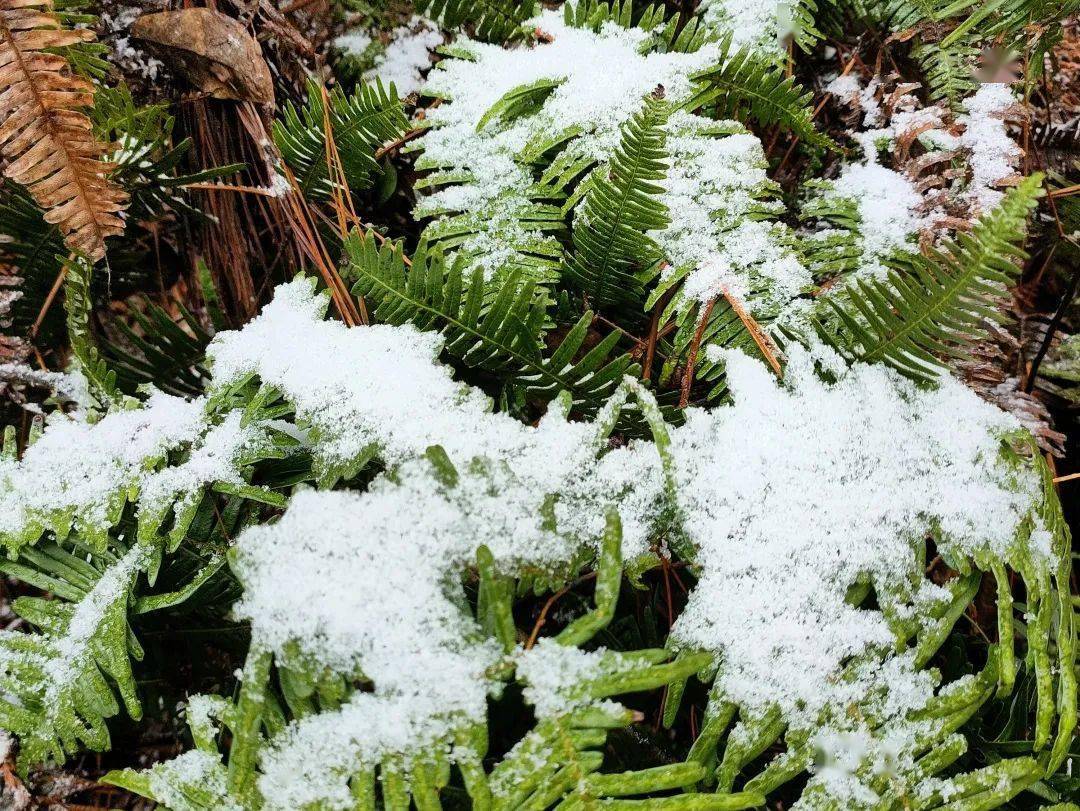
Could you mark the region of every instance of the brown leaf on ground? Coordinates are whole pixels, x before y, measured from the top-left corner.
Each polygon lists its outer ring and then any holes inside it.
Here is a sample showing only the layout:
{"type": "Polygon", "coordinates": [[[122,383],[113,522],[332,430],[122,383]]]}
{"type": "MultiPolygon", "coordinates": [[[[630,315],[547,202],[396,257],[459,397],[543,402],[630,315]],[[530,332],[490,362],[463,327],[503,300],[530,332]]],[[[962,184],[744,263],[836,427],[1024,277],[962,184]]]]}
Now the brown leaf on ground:
{"type": "Polygon", "coordinates": [[[214,98],[247,101],[271,105],[274,101],[273,80],[259,44],[239,21],[208,8],[190,8],[149,14],[141,17],[132,25],[132,36],[148,43],[158,56],[183,75],[200,90],[214,98]]]}

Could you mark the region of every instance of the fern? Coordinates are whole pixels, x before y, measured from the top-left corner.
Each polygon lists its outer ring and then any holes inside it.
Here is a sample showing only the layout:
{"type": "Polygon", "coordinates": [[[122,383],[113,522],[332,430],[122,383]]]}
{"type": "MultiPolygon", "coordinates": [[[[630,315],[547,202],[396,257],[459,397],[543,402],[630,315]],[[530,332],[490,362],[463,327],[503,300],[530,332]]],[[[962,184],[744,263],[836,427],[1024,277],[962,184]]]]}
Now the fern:
{"type": "Polygon", "coordinates": [[[482,41],[499,43],[509,41],[520,34],[523,23],[534,15],[534,0],[422,0],[415,4],[418,11],[440,21],[449,29],[467,25],[471,27],[476,37],[482,41]]]}
{"type": "MultiPolygon", "coordinates": [[[[380,783],[383,800],[388,806],[439,805],[438,793],[448,782],[451,763],[456,764],[469,797],[476,806],[508,809],[545,808],[565,798],[571,805],[691,785],[704,774],[700,767],[680,765],[623,774],[595,775],[604,757],[596,749],[604,744],[609,730],[627,726],[635,716],[623,707],[601,700],[614,695],[651,689],[685,679],[709,664],[708,655],[676,656],[662,649],[607,654],[596,679],[570,686],[572,708],[543,719],[488,773],[482,762],[487,746],[485,725],[459,725],[422,749],[394,752],[375,763],[346,756],[342,769],[336,765],[338,757],[305,767],[327,770],[319,774],[318,801],[331,805],[347,793],[360,808],[376,808],[376,785],[380,783]]],[[[204,764],[207,786],[195,787],[184,769],[160,765],[147,773],[113,772],[105,780],[155,798],[206,796],[218,802],[246,808],[282,804],[280,796],[258,796],[266,785],[254,766],[275,766],[275,747],[288,747],[290,729],[302,728],[306,720],[333,718],[355,696],[340,676],[302,659],[290,645],[274,654],[253,645],[244,669],[244,687],[236,704],[214,703],[212,711],[235,736],[226,767],[220,771],[214,758],[187,753],[204,764]],[[226,784],[226,798],[212,787],[226,784]],[[274,690],[273,664],[281,691],[274,690]],[[260,729],[265,727],[270,734],[264,742],[260,729]]],[[[604,537],[594,611],[582,616],[547,644],[557,648],[585,643],[611,621],[621,575],[620,528],[617,516],[609,516],[604,537]]],[[[477,620],[500,638],[507,653],[513,649],[511,606],[512,584],[496,571],[490,554],[482,547],[476,555],[482,583],[477,620]]],[[[436,452],[430,461],[448,488],[456,488],[460,474],[436,452]]],[[[204,728],[200,709],[193,731],[199,750],[208,754],[210,736],[204,728]]],[[[761,801],[760,795],[746,794],[741,805],[726,801],[725,807],[748,808],[761,801]]],[[[500,668],[508,677],[513,668],[500,668]]]]}
{"type": "Polygon", "coordinates": [[[933,380],[943,368],[940,357],[952,355],[984,334],[983,322],[996,322],[1000,317],[995,306],[1005,285],[1017,276],[1017,262],[1025,256],[1017,244],[1023,240],[1029,215],[1041,193],[1041,176],[1032,175],[1008,193],[1001,204],[979,219],[969,235],[964,233],[921,256],[900,257],[891,261],[893,269],[887,280],[857,280],[849,297],[824,299],[840,321],[835,328],[818,321],[820,337],[851,361],[886,363],[918,380],[933,380]]]}
{"type": "Polygon", "coordinates": [[[148,562],[147,550],[136,546],[101,569],[54,545],[26,555],[30,563],[40,565],[48,574],[36,572],[26,566],[9,563],[0,564],[6,572],[61,595],[72,602],[24,597],[15,601],[14,607],[19,615],[42,630],[41,636],[5,630],[0,638],[0,683],[5,697],[0,703],[0,725],[20,736],[24,765],[53,761],[61,762],[84,747],[99,751],[109,749],[109,736],[105,721],[120,711],[113,690],[118,690],[127,713],[136,721],[142,716],[129,658],[141,658],[142,651],[128,628],[128,603],[135,578],[148,562]]]}
{"type": "MultiPolygon", "coordinates": [[[[89,39],[56,49],[69,63],[74,72],[99,84],[106,76],[110,67],[108,56],[109,48],[104,44],[89,39]]],[[[87,28],[92,30],[98,27],[100,19],[97,15],[97,7],[87,0],[52,0],[52,9],[60,26],[67,29],[87,28]]],[[[98,84],[98,91],[103,88],[98,84]]]]}
{"type": "Polygon", "coordinates": [[[447,339],[446,351],[466,365],[506,376],[512,385],[531,395],[548,401],[561,391],[571,392],[575,406],[594,412],[625,375],[636,371],[627,355],[610,358],[620,336],[615,331],[580,356],[595,316],[589,311],[581,316],[553,351],[544,352],[542,339],[547,320],[544,295],[538,293],[535,284],[512,274],[497,285],[486,285],[481,270],[474,270],[466,280],[464,257],[448,263],[438,251],[418,253],[407,270],[401,248],[376,248],[374,235],[354,233],[344,244],[350,260],[348,275],[356,278],[352,292],[374,306],[374,316],[380,321],[393,324],[412,323],[421,329],[439,329],[447,339]]]}
{"type": "Polygon", "coordinates": [[[669,221],[665,207],[655,198],[661,190],[655,183],[663,178],[666,170],[663,126],[669,113],[667,105],[657,96],[645,100],[644,108],[622,128],[620,143],[608,165],[591,175],[583,200],[574,217],[573,249],[566,261],[566,277],[597,306],[638,310],[644,295],[645,281],[661,258],[660,252],[644,233],[667,226],[669,221]]]}
{"type": "Polygon", "coordinates": [[[962,99],[976,91],[975,66],[979,51],[968,42],[962,41],[949,44],[926,42],[917,44],[913,49],[913,55],[918,61],[925,75],[931,101],[945,101],[954,109],[960,109],[962,99]]]}
{"type": "Polygon", "coordinates": [[[811,105],[812,94],[803,90],[782,68],[748,50],[732,50],[730,37],[721,44],[721,54],[716,66],[700,72],[691,77],[698,83],[698,89],[690,99],[682,103],[681,107],[688,110],[706,108],[714,111],[717,117],[741,120],[749,116],[765,126],[783,126],[809,145],[836,150],[835,142],[814,127],[811,105]]]}
{"type": "Polygon", "coordinates": [[[114,340],[102,341],[101,348],[104,362],[116,375],[116,386],[126,394],[134,395],[140,387],[149,384],[169,394],[193,397],[202,393],[208,375],[201,365],[210,336],[191,312],[179,304],[179,319],[175,320],[161,307],[146,299],[142,310],[134,308],[130,310],[132,326],[122,320],[116,323],[114,340]]]}
{"type": "Polygon", "coordinates": [[[67,313],[67,326],[73,354],[89,384],[92,394],[103,407],[119,402],[121,397],[116,385],[116,373],[108,368],[101,358],[91,331],[90,315],[93,309],[90,291],[92,267],[85,259],[75,258],[64,262],[66,278],[65,289],[65,305],[67,313]]]}
{"type": "MultiPolygon", "coordinates": [[[[11,157],[0,206],[0,271],[24,281],[13,332],[42,322],[9,374],[55,379],[20,362],[73,363],[97,403],[5,429],[0,466],[0,575],[17,581],[16,623],[0,634],[0,727],[13,734],[20,774],[119,743],[103,781],[176,811],[641,809],[993,809],[1065,802],[1078,785],[1068,772],[1077,726],[1075,553],[1051,464],[1014,420],[943,374],[982,361],[1021,266],[1040,175],[999,196],[993,162],[1019,163],[1000,114],[1002,87],[972,103],[970,65],[985,46],[1018,47],[1024,64],[1042,64],[1073,1],[801,0],[791,5],[717,3],[698,14],[630,0],[578,0],[558,10],[512,0],[426,0],[424,7],[452,29],[410,121],[394,89],[376,82],[343,94],[340,71],[308,84],[306,100],[280,108],[194,103],[182,124],[201,144],[172,140],[174,107],[103,86],[82,0],[0,0],[0,143],[11,157]],[[894,67],[856,139],[871,156],[839,155],[829,136],[843,127],[795,81],[820,89],[816,51],[828,41],[847,70],[894,67]],[[241,172],[239,165],[188,170],[236,135],[274,161],[263,127],[276,113],[273,140],[301,189],[284,197],[245,185],[214,194],[204,216],[183,187],[241,172]],[[223,275],[260,269],[251,291],[269,296],[271,278],[291,277],[251,321],[224,312],[187,229],[203,239],[248,239],[267,261],[222,266],[223,275]],[[132,764],[117,732],[158,728],[141,709],[173,707],[179,677],[202,694],[186,701],[187,751],[160,764],[132,764]],[[109,215],[93,240],[71,225],[71,177],[56,170],[48,113],[65,122],[109,215]],[[871,236],[875,181],[909,188],[903,224],[871,236]],[[66,345],[44,317],[47,292],[61,292],[68,316],[66,345]],[[911,73],[922,76],[931,107],[916,103],[911,73]],[[32,116],[35,81],[53,93],[32,116]],[[297,253],[318,264],[318,278],[300,274],[297,253]],[[92,267],[109,239],[108,274],[92,267]],[[354,212],[341,193],[365,192],[354,212]],[[231,135],[204,141],[219,121],[231,135]]],[[[260,55],[285,95],[298,89],[286,21],[267,5],[254,18],[277,33],[260,55]]],[[[1050,348],[1043,370],[1067,384],[1075,376],[1072,341],[1050,348]]],[[[1038,248],[1050,281],[1074,252],[1065,238],[1038,248]]],[[[1072,232],[1072,183],[1062,177],[1053,201],[1061,234],[1072,232]]],[[[323,31],[314,6],[292,6],[285,16],[323,31]]],[[[383,24],[401,12],[346,3],[383,24]]]]}
{"type": "Polygon", "coordinates": [[[381,171],[374,154],[379,145],[399,138],[409,126],[393,86],[386,89],[378,79],[372,84],[361,84],[349,95],[336,88],[328,92],[329,112],[325,109],[323,90],[315,81],[309,82],[307,103],[302,107],[287,103],[280,119],[272,126],[274,139],[286,162],[293,171],[301,191],[323,199],[333,193],[333,186],[327,168],[326,121],[328,117],[334,141],[342,158],[342,169],[350,190],[358,191],[368,188],[381,171]]]}
{"type": "Polygon", "coordinates": [[[122,84],[115,88],[99,87],[91,113],[95,134],[103,142],[114,144],[117,150],[109,157],[114,165],[109,178],[129,191],[131,200],[128,215],[130,219],[138,221],[159,219],[169,212],[196,219],[204,218],[203,213],[186,200],[182,190],[186,185],[219,180],[243,169],[244,164],[229,164],[184,174],[177,170],[188,157],[194,142],[188,137],[173,145],[172,136],[175,121],[162,104],[139,107],[135,102],[127,85],[122,84]]]}

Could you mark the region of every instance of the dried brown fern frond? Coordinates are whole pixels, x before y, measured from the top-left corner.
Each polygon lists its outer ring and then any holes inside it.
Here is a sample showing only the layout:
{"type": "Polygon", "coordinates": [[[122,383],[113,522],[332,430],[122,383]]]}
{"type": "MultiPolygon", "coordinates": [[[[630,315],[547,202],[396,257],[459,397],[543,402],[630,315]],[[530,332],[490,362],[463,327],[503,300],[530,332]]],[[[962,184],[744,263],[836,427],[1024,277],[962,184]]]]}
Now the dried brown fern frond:
{"type": "Polygon", "coordinates": [[[66,59],[52,51],[94,38],[91,31],[62,29],[52,9],[52,0],[0,0],[0,154],[5,162],[4,175],[26,187],[38,205],[45,209],[45,219],[61,228],[67,246],[96,260],[105,254],[104,238],[122,233],[125,224],[119,214],[127,205],[127,193],[106,178],[111,165],[101,160],[105,148],[94,139],[89,118],[80,110],[93,105],[93,84],[73,74],[66,59]]]}

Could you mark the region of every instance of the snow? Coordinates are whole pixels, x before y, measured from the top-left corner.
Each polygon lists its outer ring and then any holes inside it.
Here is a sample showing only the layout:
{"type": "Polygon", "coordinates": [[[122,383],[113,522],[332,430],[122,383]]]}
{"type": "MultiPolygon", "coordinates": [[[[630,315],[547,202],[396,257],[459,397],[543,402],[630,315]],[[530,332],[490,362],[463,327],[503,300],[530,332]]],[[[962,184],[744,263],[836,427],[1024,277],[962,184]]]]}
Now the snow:
{"type": "Polygon", "coordinates": [[[430,21],[415,17],[409,26],[396,28],[392,34],[392,40],[385,53],[376,58],[376,65],[372,73],[386,83],[393,83],[399,95],[403,97],[419,90],[423,86],[422,74],[429,69],[431,64],[430,53],[445,40],[436,25],[430,21]]]}
{"type": "MultiPolygon", "coordinates": [[[[0,393],[8,386],[20,387],[27,386],[52,390],[60,401],[65,405],[70,404],[71,409],[65,412],[71,419],[84,419],[93,402],[85,376],[76,367],[67,372],[57,372],[32,368],[24,363],[8,362],[0,364],[0,393]]],[[[41,409],[34,403],[24,403],[22,407],[32,411],[41,409]]]]}
{"type": "MultiPolygon", "coordinates": [[[[395,28],[390,34],[390,42],[382,53],[376,54],[373,68],[364,73],[364,79],[371,80],[377,77],[386,85],[394,83],[399,97],[403,98],[421,89],[424,83],[423,76],[431,66],[431,52],[445,41],[437,24],[426,18],[415,16],[406,25],[395,28]]],[[[335,46],[353,56],[365,56],[374,41],[366,31],[354,31],[338,37],[334,42],[335,46]]]]}
{"type": "MultiPolygon", "coordinates": [[[[604,441],[588,423],[570,423],[556,406],[537,427],[527,426],[503,413],[491,413],[492,402],[478,390],[452,380],[449,369],[437,361],[444,340],[438,334],[420,331],[411,326],[376,325],[363,329],[350,329],[340,322],[322,319],[326,298],[313,292],[311,280],[299,279],[277,288],[273,301],[243,331],[218,333],[208,348],[216,386],[223,386],[254,372],[264,384],[275,386],[295,406],[298,420],[314,438],[314,454],[328,467],[345,466],[372,453],[390,466],[421,457],[430,446],[439,445],[461,471],[475,458],[483,458],[520,481],[521,488],[501,494],[509,502],[511,494],[538,510],[544,494],[559,491],[585,501],[597,497],[605,483],[588,478],[587,465],[604,441]]],[[[518,539],[536,544],[534,555],[559,560],[566,547],[565,542],[533,529],[518,539]]],[[[591,526],[587,533],[598,537],[603,525],[603,517],[577,511],[569,500],[555,509],[591,526]]],[[[489,535],[492,547],[506,548],[507,541],[486,529],[469,550],[489,535]]],[[[643,544],[644,525],[632,522],[638,542],[643,544]]],[[[492,500],[484,509],[507,512],[492,500]]],[[[623,471],[612,471],[621,482],[623,471]]]]}
{"type": "MultiPolygon", "coordinates": [[[[608,509],[620,510],[624,561],[647,554],[660,515],[675,515],[676,530],[693,551],[697,581],[670,637],[675,646],[714,653],[719,693],[751,718],[776,708],[793,730],[821,730],[820,746],[833,752],[810,786],[854,801],[874,788],[864,779],[866,762],[910,760],[923,730],[907,716],[934,696],[934,677],[895,647],[899,632],[942,606],[949,593],[924,578],[919,550],[931,531],[945,559],[1050,560],[1054,540],[1032,512],[1042,494],[1036,473],[1001,461],[1001,441],[1021,428],[1017,421],[949,378],[932,390],[916,387],[885,366],[845,366],[825,349],[791,347],[782,384],[765,366],[737,352],[712,352],[726,367],[734,404],[708,411],[689,408],[684,426],[671,428],[666,472],[655,443],[643,441],[608,450],[606,426],[636,386],[627,381],[595,422],[570,422],[558,400],[534,427],[493,411],[486,396],[454,380],[439,360],[442,337],[405,326],[349,327],[323,317],[327,302],[305,278],[278,287],[273,301],[242,330],[217,334],[209,347],[214,394],[255,374],[295,406],[297,428],[318,458],[344,466],[376,456],[388,467],[363,492],[299,490],[279,520],[247,528],[235,541],[233,567],[244,588],[235,616],[251,621],[252,645],[274,653],[280,666],[329,671],[370,684],[338,709],[292,722],[262,752],[260,789],[271,808],[350,807],[345,768],[452,746],[457,731],[483,721],[505,665],[514,665],[539,716],[567,712],[586,700],[581,682],[618,671],[618,654],[560,649],[551,639],[509,654],[482,633],[467,607],[463,583],[484,544],[501,574],[548,572],[557,582],[572,574],[571,563],[594,555],[608,509]],[[851,585],[871,583],[883,610],[854,607],[844,600],[851,585]],[[885,726],[872,732],[842,710],[860,705],[885,726]],[[815,362],[833,371],[833,383],[816,376],[815,362]]],[[[20,462],[4,461],[3,527],[10,532],[33,510],[65,508],[103,517],[115,491],[138,485],[150,501],[167,500],[213,480],[236,481],[235,464],[269,426],[242,427],[235,411],[208,425],[205,403],[155,394],[140,409],[113,412],[95,425],[65,422],[52,425],[20,462]],[[152,461],[181,444],[189,449],[186,463],[154,473],[152,461]]],[[[143,564],[138,546],[107,571],[92,594],[77,606],[49,688],[66,683],[93,633],[143,564]]]]}
{"type": "MultiPolygon", "coordinates": [[[[718,59],[717,44],[707,44],[695,53],[646,53],[653,45],[650,33],[606,23],[598,33],[566,26],[560,12],[546,10],[530,23],[552,38],[528,48],[504,49],[497,46],[459,40],[455,46],[467,50],[473,59],[444,59],[430,75],[424,92],[453,101],[428,111],[432,130],[418,141],[424,151],[417,167],[439,169],[448,176],[464,173],[476,181],[441,189],[421,201],[415,210],[418,218],[449,212],[463,212],[479,233],[463,245],[481,265],[493,273],[506,259],[484,262],[485,254],[505,242],[501,229],[529,204],[528,190],[533,181],[531,169],[514,161],[515,155],[533,141],[572,129],[581,133],[567,144],[568,154],[593,161],[607,160],[619,140],[619,127],[641,109],[644,97],[660,85],[671,102],[687,99],[693,90],[689,76],[718,59]],[[477,124],[492,105],[512,89],[544,79],[561,81],[536,112],[505,122],[491,122],[477,133],[477,124]],[[489,233],[495,240],[483,241],[489,233]]],[[[543,234],[535,230],[522,236],[543,241],[543,234]]]]}
{"type": "Polygon", "coordinates": [[[344,51],[350,55],[359,57],[364,55],[367,50],[371,46],[373,41],[369,33],[363,30],[357,30],[338,36],[334,41],[334,46],[344,51]]]}
{"type": "Polygon", "coordinates": [[[860,222],[858,231],[862,250],[862,263],[859,274],[883,278],[887,271],[881,261],[897,251],[911,248],[912,237],[929,224],[921,212],[924,207],[924,199],[906,175],[872,162],[862,164],[848,164],[824,198],[834,196],[852,200],[856,203],[860,222]]]}
{"type": "Polygon", "coordinates": [[[66,419],[54,420],[38,441],[27,448],[21,461],[0,460],[0,537],[17,534],[34,519],[60,513],[70,513],[79,526],[107,527],[110,511],[127,488],[137,487],[147,474],[146,468],[170,450],[192,441],[199,435],[205,423],[203,402],[190,402],[158,392],[151,396],[143,408],[113,411],[96,424],[90,424],[66,419]]]}
{"type": "MultiPolygon", "coordinates": [[[[95,639],[109,620],[109,612],[116,609],[118,603],[123,602],[122,612],[126,613],[126,597],[135,577],[146,562],[149,553],[146,547],[136,544],[116,562],[108,567],[93,587],[75,606],[63,634],[52,640],[52,656],[45,662],[44,706],[46,714],[51,716],[71,703],[66,694],[74,688],[74,680],[85,677],[86,670],[98,653],[95,639]]],[[[124,631],[114,626],[111,630],[115,633],[124,631]]]]}
{"type": "MultiPolygon", "coordinates": [[[[366,492],[299,492],[279,522],[246,530],[237,541],[236,571],[246,587],[237,615],[251,620],[254,644],[353,676],[364,673],[374,691],[357,694],[341,710],[296,722],[273,741],[263,763],[262,790],[281,808],[319,800],[343,808],[348,788],[316,778],[342,765],[449,744],[455,730],[483,720],[500,652],[463,609],[460,574],[473,564],[478,545],[488,545],[501,572],[553,569],[595,544],[605,508],[616,504],[627,520],[625,559],[641,555],[666,496],[656,447],[646,441],[601,454],[600,435],[587,423],[567,423],[557,407],[535,429],[489,411],[485,401],[449,379],[437,362],[438,338],[403,327],[348,327],[319,320],[322,303],[301,279],[283,287],[256,323],[214,339],[215,374],[230,377],[256,371],[296,403],[301,422],[310,422],[316,449],[342,453],[345,433],[353,452],[376,440],[394,474],[377,478],[366,492]],[[423,455],[435,443],[444,447],[458,474],[451,488],[423,455]],[[540,519],[549,496],[557,496],[554,527],[540,519]],[[331,431],[322,409],[349,429],[331,431]]],[[[1020,530],[1039,497],[1039,479],[1000,461],[1001,439],[1020,428],[1015,420],[948,378],[935,390],[920,389],[885,367],[857,365],[826,384],[813,371],[815,357],[840,370],[821,347],[813,355],[795,347],[782,384],[761,364],[735,352],[724,356],[735,405],[710,412],[690,409],[685,426],[670,430],[678,522],[695,553],[700,578],[671,634],[674,643],[715,653],[721,663],[717,678],[722,695],[755,715],[775,706],[793,727],[869,735],[835,710],[869,701],[890,725],[887,745],[908,758],[921,730],[904,719],[935,692],[932,675],[915,667],[912,653],[896,654],[897,621],[917,622],[947,598],[947,591],[923,579],[919,549],[929,531],[947,559],[1043,557],[1052,551],[1040,525],[1028,541],[1020,530]],[[845,603],[850,585],[868,578],[889,614],[845,603]]],[[[545,643],[514,656],[540,715],[572,707],[578,698],[563,686],[595,671],[602,654],[569,653],[545,643]]],[[[819,784],[836,783],[836,773],[823,772],[819,784]]]]}
{"type": "Polygon", "coordinates": [[[532,705],[537,716],[541,718],[565,714],[590,703],[590,698],[581,691],[582,686],[593,680],[618,673],[634,666],[620,661],[619,654],[603,649],[587,652],[575,647],[567,647],[550,638],[539,640],[533,648],[518,652],[515,658],[517,675],[526,685],[523,692],[525,699],[532,705]]]}
{"type": "Polygon", "coordinates": [[[859,74],[857,73],[848,73],[837,76],[826,84],[824,91],[844,99],[850,99],[857,98],[862,91],[862,87],[859,74]]]}
{"type": "Polygon", "coordinates": [[[175,502],[178,512],[198,499],[204,486],[218,482],[239,485],[245,483],[237,468],[237,464],[242,455],[255,449],[264,439],[263,433],[255,427],[242,425],[242,413],[230,412],[223,420],[194,442],[187,458],[184,462],[165,468],[147,477],[141,495],[140,510],[160,510],[175,502]]]}
{"type": "Polygon", "coordinates": [[[238,456],[261,440],[262,434],[253,427],[240,427],[240,414],[230,414],[219,426],[208,425],[205,398],[189,401],[155,391],[143,406],[113,411],[95,424],[63,418],[53,419],[40,439],[26,449],[21,460],[0,459],[0,536],[17,545],[20,534],[40,520],[63,536],[73,521],[76,527],[102,534],[118,516],[114,514],[132,493],[142,493],[141,510],[158,514],[177,498],[182,506],[197,496],[203,486],[218,480],[241,484],[236,468],[238,456]],[[187,461],[157,470],[168,452],[188,448],[187,461]]]}
{"type": "Polygon", "coordinates": [[[113,62],[128,74],[138,76],[150,82],[157,81],[164,64],[141,48],[132,44],[130,33],[131,26],[139,16],[150,11],[163,10],[155,3],[150,3],[148,8],[135,6],[118,10],[114,15],[104,10],[100,15],[100,23],[106,42],[111,46],[113,62]]]}
{"type": "Polygon", "coordinates": [[[985,83],[970,97],[962,102],[967,113],[958,119],[966,128],[959,141],[969,152],[969,162],[972,174],[969,196],[981,210],[991,207],[1001,200],[1004,193],[997,188],[1005,180],[1015,175],[1018,162],[1024,152],[1008,134],[1004,117],[1008,110],[1017,103],[1008,85],[1001,83],[985,83]]]}
{"type": "MultiPolygon", "coordinates": [[[[1027,479],[1018,487],[1012,472],[999,463],[1000,436],[1019,427],[1014,419],[982,401],[956,381],[946,380],[933,392],[919,389],[883,367],[857,365],[832,386],[816,378],[808,355],[793,351],[782,386],[764,366],[733,352],[725,359],[735,407],[711,413],[691,411],[686,426],[671,433],[685,531],[697,552],[702,575],[672,633],[687,646],[719,652],[725,662],[718,677],[725,695],[741,705],[761,709],[778,703],[787,717],[812,722],[826,705],[839,706],[830,683],[848,657],[891,646],[894,636],[883,614],[850,607],[844,600],[848,588],[862,577],[870,577],[880,596],[907,583],[917,567],[917,549],[925,534],[937,528],[939,549],[967,558],[984,549],[1008,559],[1016,532],[1037,494],[1038,481],[1027,479]]],[[[929,584],[924,592],[899,596],[920,604],[939,596],[929,584]]]]}
{"type": "Polygon", "coordinates": [[[791,236],[784,225],[750,216],[780,212],[783,206],[765,198],[772,186],[766,174],[767,164],[760,141],[733,121],[722,125],[732,133],[716,135],[717,123],[681,112],[671,118],[666,146],[671,161],[660,198],[671,216],[670,226],[650,233],[666,254],[671,273],[686,267],[692,268],[683,285],[681,296],[704,303],[727,294],[749,303],[754,315],[775,314],[813,280],[784,241],[791,236]]]}
{"type": "Polygon", "coordinates": [[[174,811],[195,811],[206,806],[193,800],[193,794],[212,797],[215,809],[222,811],[240,811],[240,806],[228,797],[225,771],[218,755],[197,749],[193,749],[183,753],[171,760],[153,765],[147,773],[152,794],[156,800],[174,811]]]}
{"type": "Polygon", "coordinates": [[[703,20],[705,24],[722,35],[730,36],[733,49],[745,48],[775,57],[781,56],[784,52],[787,39],[794,33],[792,9],[794,4],[785,0],[710,0],[704,5],[703,20]]]}

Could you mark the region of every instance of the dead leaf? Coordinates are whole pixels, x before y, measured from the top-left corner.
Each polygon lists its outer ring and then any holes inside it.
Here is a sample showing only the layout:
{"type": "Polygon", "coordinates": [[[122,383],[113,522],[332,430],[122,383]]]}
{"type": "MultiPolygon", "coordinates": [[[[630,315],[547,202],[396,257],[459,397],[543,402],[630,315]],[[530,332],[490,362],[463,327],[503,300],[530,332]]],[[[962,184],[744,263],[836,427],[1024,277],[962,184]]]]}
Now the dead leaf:
{"type": "Polygon", "coordinates": [[[4,175],[25,187],[44,212],[44,220],[59,227],[67,246],[96,260],[105,256],[105,238],[122,234],[125,225],[121,212],[126,208],[129,194],[107,177],[114,165],[102,159],[108,147],[95,139],[91,122],[84,110],[94,104],[94,84],[73,73],[63,53],[67,47],[95,38],[87,29],[64,29],[49,0],[0,0],[0,158],[4,163],[4,175]]]}
{"type": "Polygon", "coordinates": [[[259,44],[239,21],[208,8],[190,8],[143,15],[132,25],[132,36],[149,43],[155,52],[199,89],[215,98],[272,104],[274,100],[273,81],[259,44]]]}

